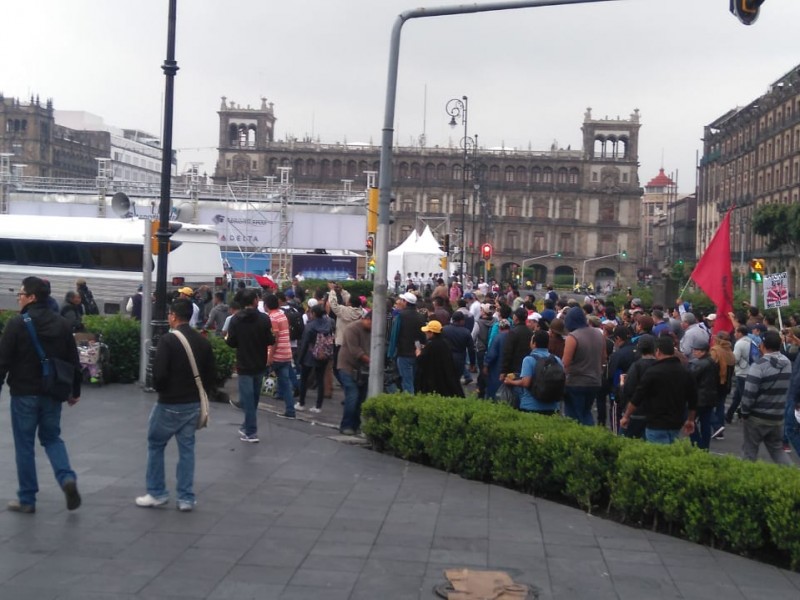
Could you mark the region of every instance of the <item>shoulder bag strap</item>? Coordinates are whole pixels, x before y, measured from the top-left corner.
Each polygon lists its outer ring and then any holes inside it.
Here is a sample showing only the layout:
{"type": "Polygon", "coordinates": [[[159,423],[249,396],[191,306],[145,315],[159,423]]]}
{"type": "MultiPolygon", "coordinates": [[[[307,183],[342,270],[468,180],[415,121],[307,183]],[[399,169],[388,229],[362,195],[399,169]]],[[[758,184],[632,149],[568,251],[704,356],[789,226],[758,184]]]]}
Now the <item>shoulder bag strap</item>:
{"type": "Polygon", "coordinates": [[[172,332],[182,344],[187,354],[193,374],[198,390],[201,396],[205,393],[196,363],[194,355],[189,343],[184,334],[177,330],[173,330],[172,332]]]}
{"type": "Polygon", "coordinates": [[[29,333],[33,344],[35,348],[38,355],[42,361],[46,360],[46,355],[38,339],[31,317],[27,313],[23,315],[23,320],[27,329],[29,333]]]}

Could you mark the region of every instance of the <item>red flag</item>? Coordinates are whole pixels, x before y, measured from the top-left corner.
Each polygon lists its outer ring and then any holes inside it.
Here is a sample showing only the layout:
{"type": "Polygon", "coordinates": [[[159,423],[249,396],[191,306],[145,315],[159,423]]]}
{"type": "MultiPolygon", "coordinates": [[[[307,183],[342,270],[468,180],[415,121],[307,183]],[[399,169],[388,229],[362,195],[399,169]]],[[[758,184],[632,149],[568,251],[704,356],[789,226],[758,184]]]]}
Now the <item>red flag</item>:
{"type": "Polygon", "coordinates": [[[691,279],[703,290],[716,306],[717,316],[713,326],[713,333],[720,331],[732,331],[734,326],[727,314],[733,311],[733,287],[731,269],[730,236],[730,222],[731,210],[729,210],[700,259],[691,275],[691,279]]]}

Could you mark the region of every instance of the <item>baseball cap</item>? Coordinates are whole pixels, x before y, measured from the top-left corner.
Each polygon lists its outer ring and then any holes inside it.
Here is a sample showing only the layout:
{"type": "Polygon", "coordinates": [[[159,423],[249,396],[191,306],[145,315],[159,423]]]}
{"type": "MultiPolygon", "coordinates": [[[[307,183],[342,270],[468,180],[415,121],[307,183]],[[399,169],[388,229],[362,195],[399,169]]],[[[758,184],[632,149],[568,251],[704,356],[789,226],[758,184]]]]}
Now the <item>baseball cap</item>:
{"type": "Polygon", "coordinates": [[[178,293],[188,295],[190,296],[194,294],[194,290],[191,288],[187,286],[178,289],[178,293]]]}
{"type": "Polygon", "coordinates": [[[537,312],[533,312],[528,315],[527,320],[530,321],[535,321],[537,322],[541,320],[542,316],[541,314],[537,312]]]}
{"type": "Polygon", "coordinates": [[[416,304],[417,300],[417,296],[414,294],[410,292],[406,292],[398,296],[402,299],[411,304],[416,304]]]}
{"type": "Polygon", "coordinates": [[[707,320],[712,321],[716,320],[717,316],[715,313],[711,313],[705,317],[707,320]]]}
{"type": "Polygon", "coordinates": [[[696,350],[707,351],[709,348],[709,344],[707,340],[699,339],[692,343],[692,350],[696,350]]]}
{"type": "Polygon", "coordinates": [[[295,292],[290,288],[289,287],[284,293],[287,298],[294,298],[295,296],[295,292]]]}
{"type": "Polygon", "coordinates": [[[436,334],[441,333],[442,329],[442,324],[437,320],[430,320],[426,325],[421,328],[421,331],[426,332],[431,332],[436,334]]]}

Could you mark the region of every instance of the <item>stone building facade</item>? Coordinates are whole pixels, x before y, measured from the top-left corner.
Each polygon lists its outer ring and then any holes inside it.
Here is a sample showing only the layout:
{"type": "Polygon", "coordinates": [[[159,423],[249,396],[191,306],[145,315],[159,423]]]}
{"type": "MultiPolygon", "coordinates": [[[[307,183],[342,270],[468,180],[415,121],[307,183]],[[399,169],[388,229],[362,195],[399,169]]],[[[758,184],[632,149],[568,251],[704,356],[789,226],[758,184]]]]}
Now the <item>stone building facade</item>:
{"type": "Polygon", "coordinates": [[[645,185],[641,208],[641,259],[642,269],[640,275],[644,276],[657,274],[664,266],[667,257],[665,245],[659,239],[656,231],[659,224],[666,216],[669,206],[677,200],[677,184],[661,168],[657,176],[653,178],[645,185]]]}
{"type": "Polygon", "coordinates": [[[732,260],[736,264],[754,257],[766,257],[768,272],[789,271],[790,290],[796,295],[800,290],[796,277],[798,270],[797,258],[776,252],[772,256],[765,252],[765,239],[753,234],[751,224],[754,213],[760,206],[771,203],[797,203],[800,199],[800,64],[771,85],[766,93],[745,106],[728,111],[704,128],[703,153],[699,168],[697,231],[698,254],[704,250],[728,209],[734,207],[731,220],[731,240],[732,260]]]}
{"type": "MultiPolygon", "coordinates": [[[[637,109],[628,119],[594,118],[587,108],[582,126],[582,147],[577,149],[553,147],[544,151],[471,147],[468,152],[456,147],[395,147],[393,159],[393,223],[390,233],[389,248],[401,243],[415,227],[419,233],[427,223],[441,241],[449,234],[451,262],[460,263],[462,248],[468,273],[484,273],[478,248],[487,241],[493,245],[492,274],[499,279],[522,278],[545,282],[571,283],[585,272],[587,280],[599,285],[634,282],[639,263],[641,191],[638,174],[638,141],[640,117],[637,109]]],[[[260,109],[242,108],[223,99],[219,112],[219,155],[214,178],[217,184],[238,180],[277,177],[279,167],[291,167],[291,179],[299,187],[338,189],[349,186],[362,190],[379,169],[380,147],[374,145],[324,144],[311,140],[274,141],[275,110],[263,98],[260,109]]],[[[353,236],[353,250],[363,249],[366,231],[353,236]]]]}

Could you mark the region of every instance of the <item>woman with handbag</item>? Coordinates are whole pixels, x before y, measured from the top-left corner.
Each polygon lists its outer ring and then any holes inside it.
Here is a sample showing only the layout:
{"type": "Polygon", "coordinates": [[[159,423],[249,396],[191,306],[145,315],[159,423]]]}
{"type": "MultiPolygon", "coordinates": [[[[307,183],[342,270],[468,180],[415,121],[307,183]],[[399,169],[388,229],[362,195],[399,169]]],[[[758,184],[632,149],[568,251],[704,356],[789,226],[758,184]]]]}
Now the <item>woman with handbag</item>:
{"type": "Polygon", "coordinates": [[[321,412],[324,396],[324,380],[326,368],[333,355],[333,329],[332,320],[325,314],[325,310],[322,304],[314,304],[310,310],[310,318],[304,330],[298,351],[298,360],[302,368],[301,372],[300,395],[295,407],[296,410],[301,411],[305,409],[305,402],[308,386],[309,376],[314,372],[317,388],[317,396],[316,405],[309,410],[315,413],[321,412]]]}

